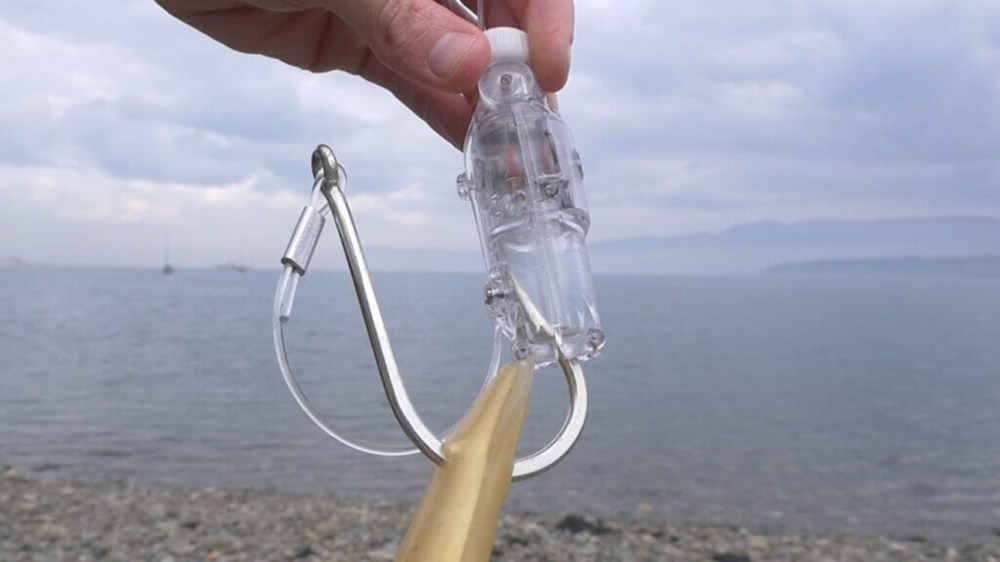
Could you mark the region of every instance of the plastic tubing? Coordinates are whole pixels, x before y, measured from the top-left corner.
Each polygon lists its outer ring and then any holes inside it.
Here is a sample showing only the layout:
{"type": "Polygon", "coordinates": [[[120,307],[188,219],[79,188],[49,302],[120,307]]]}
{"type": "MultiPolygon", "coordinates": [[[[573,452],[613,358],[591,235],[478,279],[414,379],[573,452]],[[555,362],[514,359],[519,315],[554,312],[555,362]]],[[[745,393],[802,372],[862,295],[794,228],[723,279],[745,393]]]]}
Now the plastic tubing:
{"type": "MultiPolygon", "coordinates": [[[[411,446],[378,445],[351,437],[336,429],[316,412],[310,401],[298,383],[290,366],[285,343],[284,326],[290,319],[300,274],[290,265],[286,265],[281,275],[275,292],[272,325],[272,336],[279,366],[283,379],[296,402],[313,423],[325,433],[343,444],[358,451],[379,456],[393,457],[406,456],[419,452],[418,448],[411,446]]],[[[480,392],[484,392],[490,380],[494,378],[498,371],[503,340],[502,332],[495,328],[493,351],[486,378],[480,392]]],[[[457,425],[457,423],[446,430],[444,435],[449,435],[457,425]]]]}

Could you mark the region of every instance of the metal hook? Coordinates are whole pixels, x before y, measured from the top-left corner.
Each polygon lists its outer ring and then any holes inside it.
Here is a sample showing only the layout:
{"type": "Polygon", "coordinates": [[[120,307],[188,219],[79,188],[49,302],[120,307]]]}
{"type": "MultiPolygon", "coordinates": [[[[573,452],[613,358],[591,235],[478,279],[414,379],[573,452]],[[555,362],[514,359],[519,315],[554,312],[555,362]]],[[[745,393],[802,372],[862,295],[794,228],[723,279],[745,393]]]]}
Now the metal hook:
{"type": "Polygon", "coordinates": [[[339,172],[341,168],[332,149],[325,145],[320,144],[313,153],[311,159],[311,166],[314,179],[318,182],[323,181],[322,186],[328,189],[335,185],[340,185],[340,176],[339,172]]]}
{"type": "Polygon", "coordinates": [[[483,23],[484,19],[481,15],[483,14],[484,0],[478,0],[477,5],[477,11],[474,11],[468,7],[460,0],[443,0],[442,3],[454,12],[468,21],[479,26],[480,29],[484,29],[483,23]]]}
{"type": "MultiPolygon", "coordinates": [[[[421,419],[406,390],[394,354],[353,218],[339,180],[342,169],[330,147],[321,144],[312,154],[312,168],[316,183],[321,189],[337,227],[383,387],[394,414],[407,437],[429,458],[436,463],[444,462],[442,442],[421,419]]],[[[538,452],[517,460],[514,465],[513,480],[520,480],[532,477],[549,469],[565,457],[575,444],[583,429],[588,405],[587,389],[582,369],[577,361],[567,359],[559,349],[559,364],[564,373],[569,390],[570,406],[562,427],[556,437],[538,452]]],[[[546,328],[548,324],[528,301],[526,308],[533,324],[546,328]]],[[[520,298],[528,298],[521,293],[520,298]]]]}

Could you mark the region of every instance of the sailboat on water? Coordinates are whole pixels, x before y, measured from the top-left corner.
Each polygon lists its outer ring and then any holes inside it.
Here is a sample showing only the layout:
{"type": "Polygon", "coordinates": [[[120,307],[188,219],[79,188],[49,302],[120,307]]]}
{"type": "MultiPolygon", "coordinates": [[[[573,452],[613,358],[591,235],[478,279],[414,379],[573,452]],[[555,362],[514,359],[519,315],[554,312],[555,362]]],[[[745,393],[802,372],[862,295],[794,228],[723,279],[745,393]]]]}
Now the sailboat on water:
{"type": "Polygon", "coordinates": [[[162,274],[170,279],[174,278],[176,272],[174,267],[170,264],[169,253],[169,243],[168,239],[166,235],[164,235],[164,264],[162,268],[162,274]]]}

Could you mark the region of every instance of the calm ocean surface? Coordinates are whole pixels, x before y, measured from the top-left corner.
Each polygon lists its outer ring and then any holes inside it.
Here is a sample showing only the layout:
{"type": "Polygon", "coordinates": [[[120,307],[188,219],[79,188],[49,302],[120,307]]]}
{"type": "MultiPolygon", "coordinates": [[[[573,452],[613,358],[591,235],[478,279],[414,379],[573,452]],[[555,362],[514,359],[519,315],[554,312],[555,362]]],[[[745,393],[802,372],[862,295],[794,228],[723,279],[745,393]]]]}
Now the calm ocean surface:
{"type": "MultiPolygon", "coordinates": [[[[593,404],[587,427],[575,451],[553,471],[512,488],[510,509],[546,512],[579,511],[601,516],[742,524],[757,528],[820,532],[969,533],[1000,527],[1000,280],[875,278],[689,278],[600,276],[595,280],[608,343],[603,355],[586,366],[593,404]]],[[[271,299],[278,272],[182,271],[172,283],[154,270],[0,269],[0,462],[45,478],[125,479],[147,486],[207,486],[330,492],[363,499],[417,500],[430,471],[424,458],[381,459],[354,452],[326,438],[295,406],[279,375],[270,340],[271,299]]],[[[376,273],[375,279],[409,390],[426,420],[444,430],[465,410],[479,389],[490,353],[491,327],[480,302],[481,275],[376,273]]],[[[312,271],[304,281],[289,330],[291,360],[311,397],[334,421],[371,440],[403,442],[383,399],[347,274],[312,271]]],[[[524,447],[534,450],[553,435],[564,414],[566,393],[560,372],[548,369],[538,374],[524,447]]]]}

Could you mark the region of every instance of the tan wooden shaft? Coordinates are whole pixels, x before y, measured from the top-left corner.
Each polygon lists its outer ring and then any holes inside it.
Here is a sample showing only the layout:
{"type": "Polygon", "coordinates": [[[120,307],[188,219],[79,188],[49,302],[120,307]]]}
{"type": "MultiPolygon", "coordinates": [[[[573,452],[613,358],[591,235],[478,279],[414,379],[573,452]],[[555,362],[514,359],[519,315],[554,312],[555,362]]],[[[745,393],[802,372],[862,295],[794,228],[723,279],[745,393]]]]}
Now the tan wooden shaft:
{"type": "Polygon", "coordinates": [[[500,514],[510,488],[514,462],[528,407],[534,371],[533,359],[526,362],[511,363],[504,366],[459,425],[457,429],[444,443],[445,461],[435,467],[424,496],[411,522],[396,558],[396,562],[476,562],[489,560],[500,514]]]}

